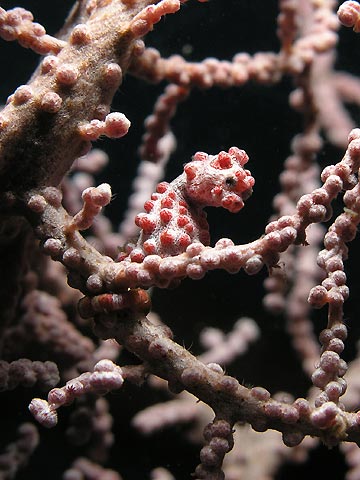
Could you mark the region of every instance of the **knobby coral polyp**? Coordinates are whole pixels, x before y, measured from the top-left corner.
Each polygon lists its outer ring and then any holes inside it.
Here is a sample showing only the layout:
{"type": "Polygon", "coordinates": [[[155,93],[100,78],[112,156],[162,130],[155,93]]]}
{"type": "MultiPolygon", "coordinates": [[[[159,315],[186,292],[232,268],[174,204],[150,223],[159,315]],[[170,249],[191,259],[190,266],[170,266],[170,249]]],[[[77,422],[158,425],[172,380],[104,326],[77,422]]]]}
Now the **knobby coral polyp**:
{"type": "MultiPolygon", "coordinates": [[[[0,390],[4,393],[9,424],[19,417],[8,400],[22,395],[25,386],[36,392],[27,412],[24,399],[21,418],[28,416],[0,457],[0,479],[15,478],[24,467],[27,478],[39,475],[31,457],[37,448],[45,458],[52,446],[56,452],[56,430],[48,446],[42,443],[34,418],[46,429],[57,426],[60,407],[69,407],[67,465],[62,479],[80,479],[153,478],[161,480],[190,476],[200,479],[274,478],[283,461],[306,460],[308,452],[320,444],[340,449],[348,465],[347,479],[358,479],[360,434],[359,354],[343,356],[347,343],[354,352],[355,319],[344,321],[344,305],[350,294],[346,262],[351,242],[355,242],[360,216],[358,171],[360,167],[360,132],[346,107],[350,103],[360,106],[360,83],[357,77],[334,67],[342,25],[358,32],[360,3],[346,0],[338,9],[334,0],[278,0],[277,50],[250,54],[240,51],[243,27],[237,29],[238,51],[230,61],[209,57],[195,63],[177,54],[166,58],[155,48],[146,46],[147,34],[165,17],[217,12],[209,26],[222,22],[221,1],[137,0],[77,1],[57,36],[51,36],[24,7],[0,8],[0,38],[15,42],[43,56],[28,83],[17,87],[0,113],[0,269],[7,278],[1,284],[0,390]],[[93,144],[103,136],[126,142],[131,121],[111,104],[126,75],[148,82],[166,85],[147,120],[139,149],[140,163],[131,198],[119,229],[114,229],[104,210],[113,199],[113,179],[94,187],[96,177],[110,158],[93,144]],[[255,83],[257,96],[273,90],[289,95],[289,104],[303,120],[300,133],[284,131],[291,111],[287,106],[285,124],[280,114],[276,128],[272,107],[269,130],[284,129],[282,137],[291,140],[273,203],[273,214],[259,237],[244,245],[212,234],[217,222],[208,222],[205,207],[221,207],[235,215],[237,232],[250,230],[249,217],[242,210],[256,182],[245,166],[249,159],[243,146],[251,158],[251,170],[257,172],[257,191],[250,201],[253,220],[261,220],[267,207],[266,176],[283,150],[269,147],[273,134],[256,127],[256,139],[248,133],[253,114],[245,113],[245,97],[255,83]],[[181,103],[188,106],[200,89],[203,98],[220,87],[222,96],[238,94],[243,103],[216,150],[198,151],[206,141],[196,134],[199,144],[180,161],[185,163],[183,172],[171,182],[163,181],[169,157],[179,158],[171,125],[181,103]],[[141,464],[152,444],[138,446],[136,463],[130,467],[125,454],[117,465],[118,438],[134,396],[143,397],[144,382],[166,401],[132,412],[131,427],[147,434],[182,423],[188,424],[187,437],[200,448],[198,467],[193,459],[180,470],[177,448],[153,450],[151,466],[141,464]],[[236,274],[224,290],[217,280],[217,297],[196,291],[196,302],[187,299],[177,307],[187,309],[179,325],[172,321],[173,333],[165,321],[178,313],[170,301],[152,305],[153,287],[174,288],[186,279],[206,282],[213,269],[236,274]],[[271,316],[280,314],[287,336],[278,334],[282,349],[269,337],[270,349],[257,357],[261,367],[251,372],[252,360],[231,376],[231,364],[258,339],[264,316],[268,332],[271,316]],[[290,340],[298,359],[299,380],[291,392],[278,392],[281,374],[286,388],[286,358],[277,366],[267,352],[287,354],[283,345],[290,340]],[[253,312],[250,303],[259,303],[259,292],[247,299],[246,275],[265,272],[263,311],[255,320],[241,315],[253,312]],[[189,337],[197,356],[182,346],[181,329],[195,311],[200,347],[196,347],[194,332],[189,337]],[[228,320],[223,311],[226,302],[242,316],[238,321],[228,320]],[[312,309],[327,309],[327,323],[317,317],[312,309]],[[341,151],[339,158],[330,158],[329,143],[341,151]],[[212,301],[219,304],[216,327],[211,310],[212,301]],[[291,77],[292,85],[285,93],[283,80],[291,77]],[[266,387],[245,386],[260,379],[266,387]],[[318,159],[327,166],[320,172],[318,159]],[[258,378],[256,370],[267,372],[258,378]]],[[[255,14],[236,2],[228,2],[237,22],[255,14]]],[[[199,121],[193,109],[194,123],[200,128],[208,119],[204,108],[199,121]]],[[[208,121],[228,122],[228,111],[222,116],[209,114],[208,121]]],[[[168,291],[162,299],[175,297],[168,291]]]]}

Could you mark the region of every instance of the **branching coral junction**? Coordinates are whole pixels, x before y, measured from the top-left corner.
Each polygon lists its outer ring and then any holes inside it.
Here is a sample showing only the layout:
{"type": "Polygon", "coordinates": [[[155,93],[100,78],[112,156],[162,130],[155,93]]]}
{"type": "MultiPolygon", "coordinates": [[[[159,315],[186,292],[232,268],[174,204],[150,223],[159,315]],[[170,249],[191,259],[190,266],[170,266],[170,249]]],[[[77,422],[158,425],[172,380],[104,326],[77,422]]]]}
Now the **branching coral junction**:
{"type": "Polygon", "coordinates": [[[20,478],[107,479],[133,478],[176,479],[238,479],[302,478],[322,454],[320,474],[349,480],[358,478],[360,434],[357,327],[356,237],[360,216],[358,172],[360,165],[360,130],[357,126],[360,91],[356,53],[360,8],[358,1],[292,0],[241,2],[162,0],[78,0],[57,34],[47,33],[49,5],[44,5],[44,14],[5,2],[0,6],[0,32],[5,65],[10,59],[5,42],[17,43],[41,56],[40,63],[28,83],[3,87],[7,101],[0,114],[1,314],[0,373],[3,419],[0,479],[20,478]],[[253,175],[245,168],[249,155],[253,175]]]}

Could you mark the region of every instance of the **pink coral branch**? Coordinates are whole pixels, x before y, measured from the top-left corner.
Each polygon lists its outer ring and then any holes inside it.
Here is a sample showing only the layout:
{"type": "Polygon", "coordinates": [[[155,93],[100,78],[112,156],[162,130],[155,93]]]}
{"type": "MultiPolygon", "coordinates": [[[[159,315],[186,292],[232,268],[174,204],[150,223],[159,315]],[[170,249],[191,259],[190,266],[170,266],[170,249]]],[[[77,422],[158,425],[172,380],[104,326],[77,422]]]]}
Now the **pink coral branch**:
{"type": "Polygon", "coordinates": [[[61,406],[70,404],[77,398],[88,393],[94,393],[98,395],[104,394],[112,390],[120,388],[123,384],[122,369],[109,360],[100,360],[94,367],[94,371],[85,373],[74,379],[67,382],[65,387],[52,389],[49,393],[47,401],[37,398],[33,399],[29,405],[29,409],[36,419],[44,426],[48,428],[54,427],[57,423],[57,409],[61,406]]]}
{"type": "Polygon", "coordinates": [[[56,38],[46,34],[45,28],[40,24],[33,22],[33,16],[30,11],[28,11],[22,8],[17,8],[7,11],[2,8],[0,10],[0,35],[4,40],[11,41],[17,40],[23,47],[31,49],[40,54],[58,53],[66,44],[66,43],[56,38]]]}

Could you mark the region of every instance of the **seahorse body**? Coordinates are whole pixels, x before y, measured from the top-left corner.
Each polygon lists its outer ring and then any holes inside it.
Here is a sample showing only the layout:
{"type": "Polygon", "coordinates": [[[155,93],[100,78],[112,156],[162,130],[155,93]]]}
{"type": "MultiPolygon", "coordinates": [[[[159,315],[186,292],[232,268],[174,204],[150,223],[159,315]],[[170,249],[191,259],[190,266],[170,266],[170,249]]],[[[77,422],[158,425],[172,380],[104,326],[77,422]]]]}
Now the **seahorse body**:
{"type": "Polygon", "coordinates": [[[184,172],[171,183],[163,182],[158,184],[156,191],[144,205],[145,212],[136,216],[135,223],[141,230],[137,244],[131,250],[128,257],[131,261],[141,263],[147,255],[155,254],[164,257],[176,255],[184,252],[189,245],[195,242],[200,242],[207,246],[210,240],[208,223],[203,208],[207,206],[223,207],[232,212],[238,212],[244,205],[244,201],[251,195],[253,186],[255,182],[249,171],[243,168],[248,160],[247,154],[236,147],[231,147],[228,152],[222,151],[217,155],[209,155],[203,152],[197,152],[189,163],[184,166],[184,172]]]}

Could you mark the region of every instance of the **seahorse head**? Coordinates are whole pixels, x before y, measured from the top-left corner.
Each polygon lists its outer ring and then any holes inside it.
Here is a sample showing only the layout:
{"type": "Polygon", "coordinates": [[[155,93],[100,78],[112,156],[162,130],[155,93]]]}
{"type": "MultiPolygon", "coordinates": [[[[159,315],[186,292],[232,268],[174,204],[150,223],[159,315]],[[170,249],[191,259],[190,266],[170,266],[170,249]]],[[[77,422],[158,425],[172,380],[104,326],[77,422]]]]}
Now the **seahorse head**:
{"type": "Polygon", "coordinates": [[[243,168],[249,159],[245,151],[241,150],[236,147],[231,147],[228,152],[222,151],[218,154],[214,156],[201,152],[197,152],[193,157],[192,161],[185,165],[184,169],[186,176],[186,186],[185,190],[188,199],[191,203],[202,206],[209,206],[222,207],[234,213],[238,212],[244,205],[244,201],[251,195],[253,186],[255,182],[249,171],[243,168]]]}

